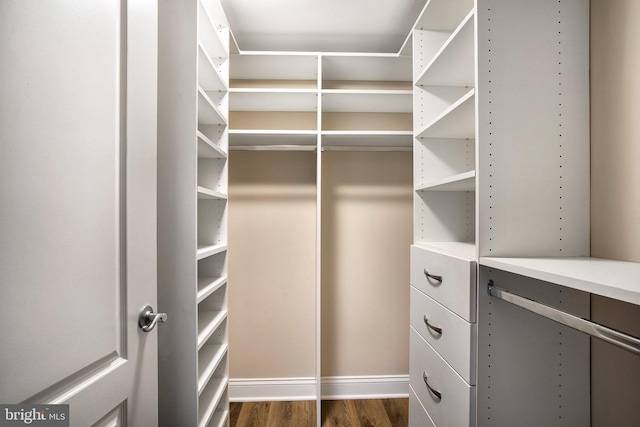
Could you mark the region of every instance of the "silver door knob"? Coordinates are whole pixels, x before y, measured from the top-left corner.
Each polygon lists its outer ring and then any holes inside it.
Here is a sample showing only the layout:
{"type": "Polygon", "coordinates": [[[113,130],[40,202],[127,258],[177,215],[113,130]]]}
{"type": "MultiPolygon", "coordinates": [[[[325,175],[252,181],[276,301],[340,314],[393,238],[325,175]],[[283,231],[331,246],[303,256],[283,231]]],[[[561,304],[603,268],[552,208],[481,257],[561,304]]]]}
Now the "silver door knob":
{"type": "Polygon", "coordinates": [[[158,322],[166,323],[167,317],[167,313],[154,313],[152,306],[145,306],[140,313],[139,318],[139,325],[144,332],[149,332],[154,329],[154,328],[158,322]]]}

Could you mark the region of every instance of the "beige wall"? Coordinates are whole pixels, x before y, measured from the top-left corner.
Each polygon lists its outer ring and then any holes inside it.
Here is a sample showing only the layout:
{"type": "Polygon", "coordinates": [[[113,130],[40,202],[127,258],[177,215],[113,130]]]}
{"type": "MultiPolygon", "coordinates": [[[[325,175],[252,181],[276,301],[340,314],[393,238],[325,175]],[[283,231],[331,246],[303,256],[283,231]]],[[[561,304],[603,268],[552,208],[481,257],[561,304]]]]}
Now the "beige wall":
{"type": "MultiPolygon", "coordinates": [[[[323,152],[322,265],[322,340],[323,376],[406,375],[408,371],[409,246],[412,238],[412,157],[410,152],[323,152]]],[[[230,158],[229,195],[230,369],[232,378],[278,378],[315,376],[315,310],[316,212],[315,153],[232,151],[230,158]]]]}
{"type": "MultiPolygon", "coordinates": [[[[591,207],[591,256],[640,262],[640,103],[640,0],[591,0],[591,207]]],[[[594,427],[640,426],[640,412],[637,407],[640,397],[640,358],[610,345],[593,339],[592,346],[592,423],[594,427]]],[[[594,296],[592,300],[592,320],[640,336],[640,307],[594,296]]]]}
{"type": "Polygon", "coordinates": [[[266,378],[315,377],[315,343],[316,211],[316,161],[314,152],[278,152],[232,151],[229,160],[229,311],[230,343],[230,376],[234,378],[266,378]]]}
{"type": "Polygon", "coordinates": [[[409,279],[409,249],[412,239],[412,158],[411,152],[325,152],[323,156],[322,185],[322,376],[392,375],[406,375],[408,371],[409,279]]]}

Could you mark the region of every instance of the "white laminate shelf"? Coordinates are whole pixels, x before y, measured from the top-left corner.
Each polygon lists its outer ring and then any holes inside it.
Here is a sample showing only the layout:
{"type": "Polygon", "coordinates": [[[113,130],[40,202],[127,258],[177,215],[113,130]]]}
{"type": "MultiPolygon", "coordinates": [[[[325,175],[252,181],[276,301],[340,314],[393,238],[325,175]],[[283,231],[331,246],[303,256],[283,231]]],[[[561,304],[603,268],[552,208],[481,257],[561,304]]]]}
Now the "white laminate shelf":
{"type": "Polygon", "coordinates": [[[202,277],[198,278],[198,282],[197,301],[198,304],[204,300],[219,289],[225,284],[227,283],[227,279],[226,275],[221,277],[202,277]]]}
{"type": "Polygon", "coordinates": [[[475,262],[477,258],[475,242],[415,242],[415,246],[439,253],[465,259],[465,260],[475,262]]]}
{"type": "Polygon", "coordinates": [[[228,346],[223,344],[224,345],[206,345],[201,348],[198,353],[198,395],[201,395],[205,388],[208,384],[214,373],[220,364],[228,350],[228,346]]]}
{"type": "Polygon", "coordinates": [[[197,186],[197,191],[198,199],[210,199],[223,200],[227,200],[228,196],[226,194],[216,191],[201,186],[197,186]]]}
{"type": "Polygon", "coordinates": [[[197,346],[199,351],[211,336],[213,334],[226,318],[227,314],[227,310],[218,311],[198,310],[198,325],[197,346]]]}
{"type": "Polygon", "coordinates": [[[549,258],[503,258],[483,257],[479,259],[481,265],[498,269],[571,288],[635,304],[640,306],[640,263],[604,259],[600,258],[584,257],[549,258]]]}
{"type": "Polygon", "coordinates": [[[443,31],[453,31],[459,24],[465,16],[474,6],[474,0],[463,0],[459,1],[443,0],[428,0],[414,26],[415,29],[419,29],[443,31]]]}
{"type": "Polygon", "coordinates": [[[212,100],[205,90],[198,86],[198,124],[203,125],[227,125],[227,120],[220,110],[212,100]]]}
{"type": "Polygon", "coordinates": [[[223,159],[228,157],[226,152],[217,144],[200,131],[197,131],[198,145],[198,158],[218,158],[223,159]]]}
{"type": "MultiPolygon", "coordinates": [[[[223,58],[229,58],[229,53],[218,33],[217,27],[219,26],[208,12],[202,3],[202,1],[198,1],[198,38],[207,53],[210,57],[223,58]]],[[[224,16],[222,13],[218,16],[224,16]]]]}
{"type": "Polygon", "coordinates": [[[217,254],[223,252],[227,250],[227,244],[220,244],[218,245],[199,245],[197,249],[197,261],[217,254]]]}
{"type": "Polygon", "coordinates": [[[416,138],[471,139],[475,139],[475,90],[471,89],[447,109],[435,118],[416,134],[416,138]]]}
{"type": "Polygon", "coordinates": [[[322,110],[328,112],[376,112],[399,113],[412,113],[412,90],[350,90],[326,89],[322,91],[322,110]]]}
{"type": "Polygon", "coordinates": [[[475,171],[470,171],[455,175],[420,185],[415,188],[415,191],[475,191],[475,171]]]}
{"type": "Polygon", "coordinates": [[[198,43],[198,84],[206,91],[217,91],[224,92],[228,91],[228,86],[224,78],[221,74],[213,61],[207,53],[200,40],[198,43]]]}
{"type": "Polygon", "coordinates": [[[408,148],[412,147],[413,137],[412,131],[353,131],[341,131],[322,131],[322,143],[323,147],[401,147],[408,148]]]}
{"type": "Polygon", "coordinates": [[[228,378],[216,378],[215,381],[210,382],[203,393],[200,398],[198,427],[217,426],[222,426],[228,416],[228,411],[215,411],[227,387],[228,382],[228,378]]]}
{"type": "Polygon", "coordinates": [[[473,87],[475,83],[474,56],[474,12],[472,9],[459,26],[436,54],[417,79],[415,83],[418,86],[450,86],[473,87]]]}
{"type": "Polygon", "coordinates": [[[316,147],[318,131],[312,130],[253,130],[233,129],[228,132],[230,137],[229,142],[231,148],[237,147],[258,146],[283,146],[300,145],[312,147],[316,147]]]}

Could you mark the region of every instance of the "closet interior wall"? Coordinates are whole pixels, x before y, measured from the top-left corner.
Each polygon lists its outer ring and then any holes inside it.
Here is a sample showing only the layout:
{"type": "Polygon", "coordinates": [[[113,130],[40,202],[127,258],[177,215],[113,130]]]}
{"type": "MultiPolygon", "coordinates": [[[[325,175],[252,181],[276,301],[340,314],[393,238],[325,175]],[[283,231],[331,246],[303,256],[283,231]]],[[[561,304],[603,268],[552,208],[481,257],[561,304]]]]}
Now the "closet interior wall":
{"type": "MultiPolygon", "coordinates": [[[[591,7],[591,176],[591,255],[597,257],[640,262],[640,229],[637,220],[640,216],[640,169],[637,165],[640,154],[640,122],[636,119],[640,114],[640,108],[636,100],[640,93],[640,28],[637,23],[640,18],[640,3],[633,0],[591,0],[591,7]]],[[[591,373],[592,411],[592,427],[640,425],[640,414],[637,410],[637,403],[640,399],[640,365],[638,356],[593,338],[591,345],[592,369],[591,373]],[[611,390],[625,390],[619,393],[611,393],[611,390]]],[[[591,300],[591,320],[640,338],[640,306],[594,295],[591,300]]]]}
{"type": "Polygon", "coordinates": [[[408,295],[406,289],[411,210],[411,61],[396,55],[263,52],[245,52],[231,57],[230,138],[230,216],[231,350],[231,394],[232,400],[268,400],[355,397],[379,393],[378,385],[395,395],[406,395],[408,338],[406,330],[408,295]]]}

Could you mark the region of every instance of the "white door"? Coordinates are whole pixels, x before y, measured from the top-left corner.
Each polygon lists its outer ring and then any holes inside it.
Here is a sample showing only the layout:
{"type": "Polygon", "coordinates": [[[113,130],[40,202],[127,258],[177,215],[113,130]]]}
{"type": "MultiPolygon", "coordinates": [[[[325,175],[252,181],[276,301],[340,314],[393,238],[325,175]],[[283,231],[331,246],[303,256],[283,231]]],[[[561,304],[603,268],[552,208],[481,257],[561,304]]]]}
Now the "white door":
{"type": "Polygon", "coordinates": [[[122,425],[141,427],[157,425],[157,329],[145,334],[137,325],[138,312],[147,304],[156,305],[156,73],[157,7],[154,0],[0,0],[0,403],[69,403],[71,426],[122,425]]]}

